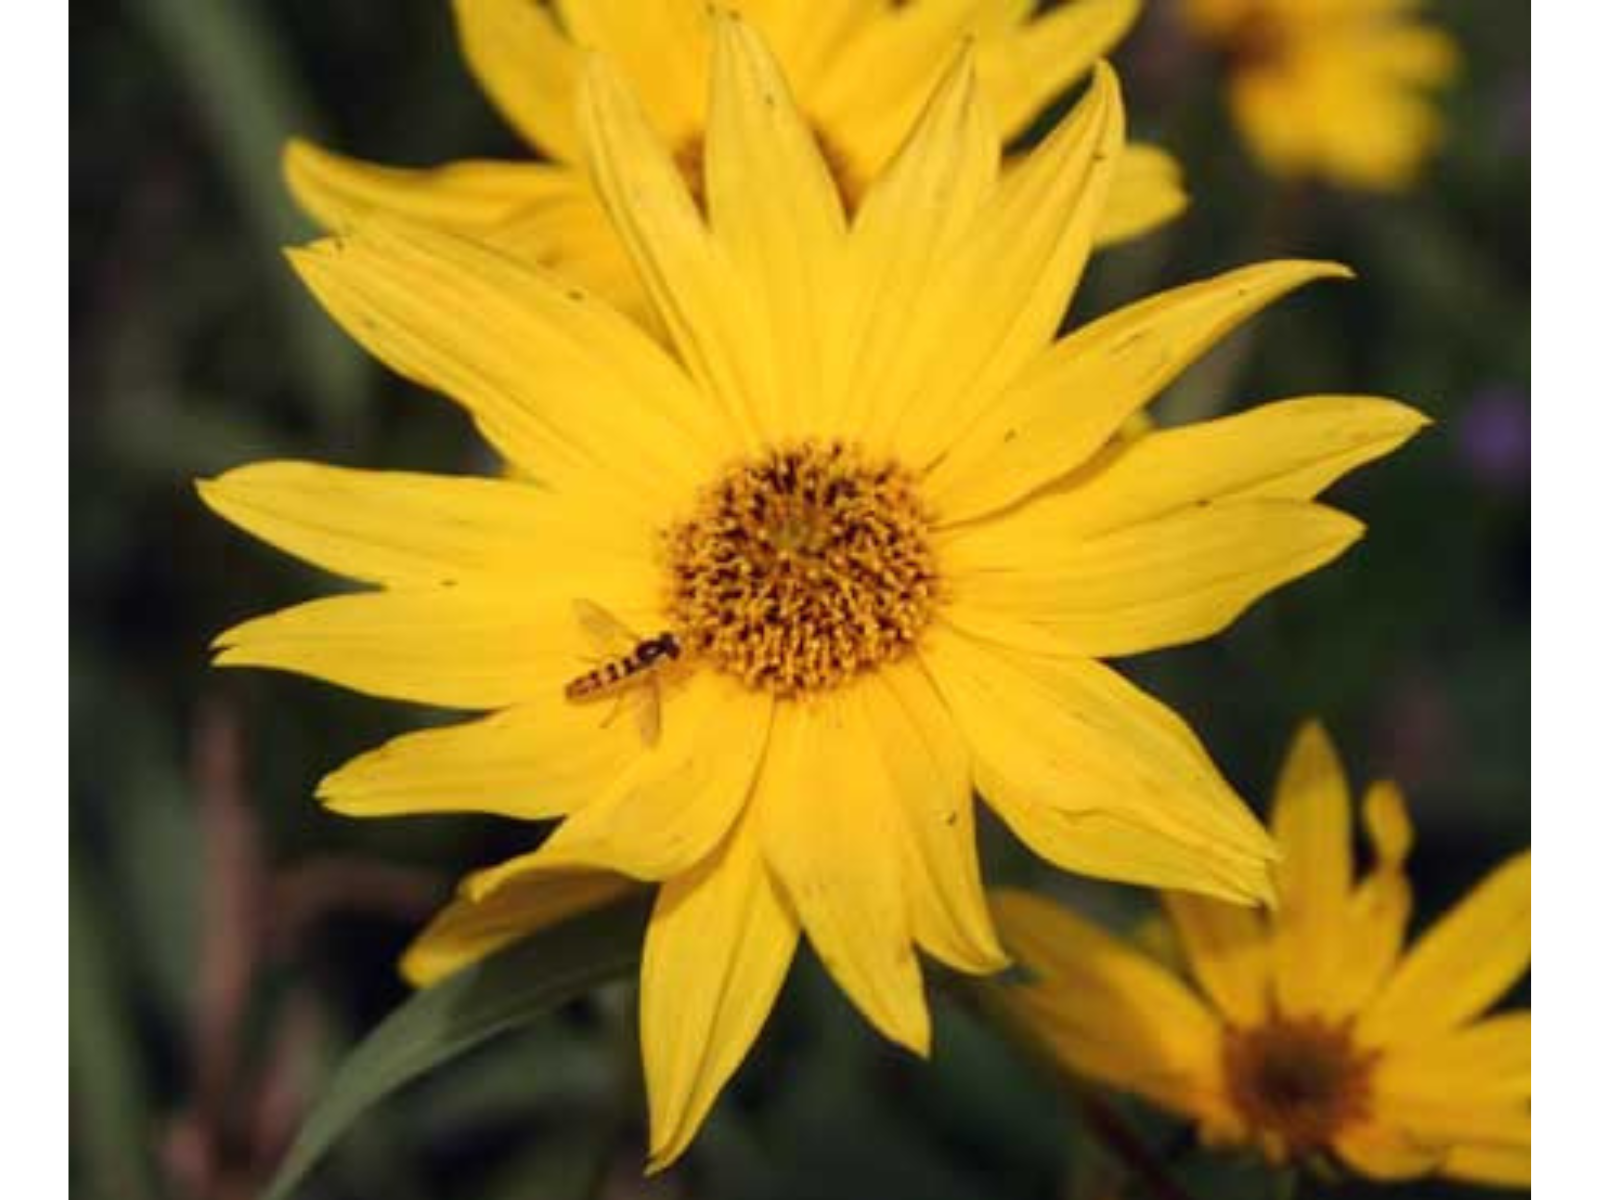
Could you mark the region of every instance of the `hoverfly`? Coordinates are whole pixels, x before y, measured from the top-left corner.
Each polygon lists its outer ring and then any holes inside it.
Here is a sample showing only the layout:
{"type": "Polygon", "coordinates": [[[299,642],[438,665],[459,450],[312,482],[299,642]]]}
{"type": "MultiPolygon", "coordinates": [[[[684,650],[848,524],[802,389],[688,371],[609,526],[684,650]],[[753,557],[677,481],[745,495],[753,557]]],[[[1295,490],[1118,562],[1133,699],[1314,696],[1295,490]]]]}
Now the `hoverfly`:
{"type": "Polygon", "coordinates": [[[566,683],[565,696],[569,701],[581,703],[614,697],[617,702],[602,724],[608,725],[625,705],[632,705],[640,736],[646,745],[654,745],[659,738],[661,721],[660,669],[681,657],[682,649],[673,632],[664,631],[651,638],[640,638],[609,612],[590,600],[578,599],[572,604],[579,622],[604,657],[597,666],[566,683]]]}

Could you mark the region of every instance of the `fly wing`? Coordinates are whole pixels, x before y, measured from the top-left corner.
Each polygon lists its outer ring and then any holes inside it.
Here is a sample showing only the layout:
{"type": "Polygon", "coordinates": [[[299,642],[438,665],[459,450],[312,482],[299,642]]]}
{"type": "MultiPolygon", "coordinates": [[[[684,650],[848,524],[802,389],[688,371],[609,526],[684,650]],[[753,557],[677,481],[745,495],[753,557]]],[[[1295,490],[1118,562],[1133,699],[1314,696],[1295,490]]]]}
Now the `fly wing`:
{"type": "Polygon", "coordinates": [[[639,681],[638,685],[630,689],[626,702],[631,705],[641,739],[646,746],[653,747],[659,740],[661,728],[661,689],[659,680],[652,674],[639,681]]]}
{"type": "Polygon", "coordinates": [[[609,658],[622,657],[632,652],[640,640],[631,630],[612,614],[598,604],[588,599],[577,599],[573,601],[574,613],[579,623],[601,655],[609,658]]]}

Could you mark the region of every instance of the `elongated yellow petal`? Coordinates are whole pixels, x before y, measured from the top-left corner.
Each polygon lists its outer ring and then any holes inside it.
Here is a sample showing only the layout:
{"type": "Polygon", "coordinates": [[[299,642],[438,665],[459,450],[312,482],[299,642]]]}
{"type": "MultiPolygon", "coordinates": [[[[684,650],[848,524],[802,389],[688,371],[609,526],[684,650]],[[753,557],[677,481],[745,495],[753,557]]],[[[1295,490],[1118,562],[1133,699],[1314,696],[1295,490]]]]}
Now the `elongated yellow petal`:
{"type": "Polygon", "coordinates": [[[856,176],[871,179],[900,150],[907,129],[911,127],[930,94],[930,84],[948,70],[952,61],[983,33],[993,31],[996,22],[981,20],[982,3],[971,0],[920,0],[913,4],[898,4],[867,21],[854,37],[842,44],[826,70],[807,82],[803,97],[809,112],[837,143],[856,176]]]}
{"type": "Polygon", "coordinates": [[[333,315],[375,354],[401,373],[451,396],[470,411],[487,437],[524,472],[559,486],[564,478],[612,477],[619,504],[631,499],[655,513],[684,501],[718,462],[717,449],[727,445],[714,414],[657,344],[600,301],[532,264],[514,260],[486,246],[411,223],[373,218],[354,236],[330,239],[290,254],[296,268],[333,315]]]}
{"type": "Polygon", "coordinates": [[[546,6],[526,0],[455,0],[458,36],[471,71],[508,121],[531,143],[562,161],[576,161],[579,143],[573,113],[579,56],[576,49],[558,28],[546,6]]]}
{"type": "Polygon", "coordinates": [[[628,82],[602,58],[592,57],[585,74],[579,109],[588,164],[597,189],[680,358],[698,381],[718,400],[726,418],[750,445],[759,432],[759,399],[769,385],[767,368],[760,357],[761,344],[751,344],[745,333],[756,321],[746,289],[721,246],[712,239],[679,169],[648,120],[628,82]]]}
{"type": "Polygon", "coordinates": [[[994,893],[993,904],[1004,942],[1028,971],[1038,976],[1037,983],[995,987],[991,994],[1026,1033],[1078,1072],[1118,1088],[1136,1092],[1164,1106],[1202,1118],[1221,1107],[1221,1024],[1196,996],[1160,966],[1058,904],[1032,894],[1008,889],[994,893]]]}
{"type": "Polygon", "coordinates": [[[528,876],[496,893],[493,898],[480,904],[460,897],[443,909],[413,941],[401,960],[401,972],[413,986],[425,987],[475,962],[507,944],[624,897],[638,886],[612,875],[573,872],[565,875],[528,876]]]}
{"type": "MultiPolygon", "coordinates": [[[[660,740],[652,746],[635,745],[624,767],[608,788],[566,820],[538,851],[504,865],[505,879],[530,869],[562,871],[574,868],[606,869],[645,880],[664,880],[688,871],[725,839],[744,808],[765,749],[773,701],[769,696],[751,694],[736,681],[715,671],[697,671],[680,686],[670,687],[663,698],[660,740]]],[[[486,894],[497,886],[500,876],[486,872],[474,884],[486,894]]],[[[591,707],[591,721],[605,719],[591,707]]]]}
{"type": "Polygon", "coordinates": [[[672,1163],[689,1144],[725,1083],[743,1059],[765,1021],[789,967],[798,938],[798,922],[768,876],[749,823],[735,830],[715,855],[663,886],[647,932],[641,975],[640,1006],[641,1039],[650,1114],[650,1171],[659,1171],[672,1163]]]}
{"type": "Polygon", "coordinates": [[[399,586],[451,586],[462,582],[537,587],[549,578],[548,558],[559,553],[573,575],[647,574],[653,568],[649,533],[634,523],[599,521],[524,483],[493,479],[355,470],[298,462],[261,462],[197,484],[202,498],[214,512],[265,541],[331,572],[367,582],[399,586]]]}
{"type": "Polygon", "coordinates": [[[598,51],[622,70],[640,97],[655,127],[666,137],[675,141],[695,135],[702,128],[708,84],[709,46],[707,26],[712,7],[694,0],[556,0],[558,10],[575,41],[587,49],[598,51]]]}
{"type": "Polygon", "coordinates": [[[625,723],[604,724],[594,710],[569,703],[555,685],[514,707],[481,720],[404,735],[356,758],[320,781],[317,795],[329,808],[346,815],[363,817],[443,812],[484,812],[525,820],[544,819],[574,811],[605,794],[640,749],[637,731],[625,723]]]}
{"type": "Polygon", "coordinates": [[[1166,152],[1154,146],[1130,143],[1122,156],[1096,232],[1096,243],[1101,246],[1114,245],[1139,237],[1172,220],[1186,209],[1189,202],[1180,165],[1166,152]]]}
{"type": "Polygon", "coordinates": [[[964,519],[998,509],[1072,472],[1105,444],[1130,415],[1143,407],[1195,360],[1238,325],[1286,293],[1315,279],[1348,276],[1346,268],[1330,263],[1287,261],[1260,264],[1168,291],[1113,312],[1049,347],[990,405],[970,411],[971,420],[929,473],[928,491],[946,521],[964,519]]]}
{"type": "Polygon", "coordinates": [[[218,636],[216,665],[265,667],[305,674],[369,694],[450,708],[482,710],[504,707],[556,691],[583,669],[582,646],[572,621],[570,601],[455,588],[362,593],[316,600],[240,624],[218,636]]]}
{"type": "Polygon", "coordinates": [[[924,322],[927,284],[937,265],[949,258],[990,197],[998,179],[1001,145],[977,90],[972,54],[964,53],[948,69],[900,151],[868,191],[851,227],[849,250],[852,286],[842,292],[837,338],[846,357],[841,367],[844,427],[855,426],[869,445],[885,444],[900,407],[882,399],[914,385],[918,372],[926,367],[905,331],[924,322]]]}
{"type": "Polygon", "coordinates": [[[1270,959],[1266,929],[1260,913],[1240,905],[1223,903],[1204,897],[1168,891],[1160,895],[1181,943],[1183,953],[1198,983],[1230,1022],[1244,1026],[1261,1020],[1267,1011],[1270,976],[1270,959]]]}
{"type": "Polygon", "coordinates": [[[745,283],[761,325],[745,331],[748,338],[762,338],[768,375],[761,398],[761,426],[770,440],[836,430],[815,427],[819,409],[831,407],[821,369],[827,352],[824,321],[837,292],[845,242],[845,220],[839,192],[804,116],[799,112],[778,64],[748,24],[734,15],[720,14],[714,18],[713,88],[705,143],[705,191],[714,233],[745,283]]]}
{"type": "Polygon", "coordinates": [[[1411,843],[1411,830],[1400,791],[1392,782],[1380,781],[1369,788],[1363,802],[1363,817],[1376,862],[1372,870],[1354,889],[1347,910],[1339,967],[1327,976],[1318,1011],[1334,1019],[1350,1016],[1363,1009],[1386,980],[1400,956],[1411,909],[1411,889],[1403,868],[1411,843]]]}
{"type": "Polygon", "coordinates": [[[884,851],[904,834],[890,785],[851,693],[839,692],[777,706],[768,751],[757,786],[755,815],[764,856],[828,971],[860,1010],[889,1039],[920,1055],[929,1053],[930,1029],[920,970],[914,951],[900,855],[884,851]]]}
{"type": "Polygon", "coordinates": [[[1479,1184],[1512,1188],[1529,1188],[1532,1182],[1532,1156],[1531,1143],[1522,1145],[1495,1143],[1479,1143],[1456,1146],[1447,1151],[1444,1157],[1442,1173],[1449,1177],[1479,1184]]]}
{"type": "Polygon", "coordinates": [[[1020,136],[1046,105],[1085,74],[1125,36],[1140,11],[1140,0],[1069,0],[1030,20],[1015,23],[1009,29],[983,41],[979,75],[986,94],[991,97],[1005,138],[1020,136]]]}
{"type": "Polygon", "coordinates": [[[1013,646],[1088,657],[1129,655],[1198,640],[1224,629],[1261,596],[1333,560],[1358,539],[1363,527],[1354,519],[1323,506],[1291,501],[1234,501],[1189,509],[1083,541],[1040,542],[1036,523],[1026,510],[957,528],[945,541],[943,556],[957,600],[949,618],[953,624],[980,632],[1013,646]]]}
{"type": "Polygon", "coordinates": [[[1351,469],[1391,452],[1429,423],[1426,417],[1404,405],[1374,397],[1303,397],[1263,405],[1239,415],[1173,429],[1162,429],[1117,445],[1100,463],[1053,487],[1018,512],[1035,522],[1041,538],[1085,538],[1159,517],[1191,505],[1239,499],[1310,499],[1351,469]]]}
{"type": "Polygon", "coordinates": [[[1524,1010],[1492,1016],[1433,1038],[1393,1045],[1384,1052],[1376,1073],[1375,1091],[1401,1109],[1413,1101],[1438,1105],[1500,1103],[1526,1101],[1532,1093],[1532,1013],[1524,1010]]]}
{"type": "Polygon", "coordinates": [[[1352,826],[1348,784],[1331,739],[1320,722],[1305,723],[1296,734],[1277,783],[1270,825],[1283,856],[1276,869],[1281,906],[1274,923],[1274,991],[1279,1007],[1291,1016],[1318,1012],[1328,982],[1341,966],[1344,937],[1359,934],[1344,923],[1352,876],[1351,852],[1352,826]]]}
{"type": "Polygon", "coordinates": [[[462,161],[431,169],[398,168],[368,162],[331,152],[303,139],[292,139],[284,149],[284,176],[298,203],[327,229],[346,230],[373,212],[388,213],[447,228],[490,229],[525,210],[568,201],[586,187],[580,173],[565,165],[520,162],[462,161]]]}
{"type": "Polygon", "coordinates": [[[1206,892],[1236,901],[1252,902],[1271,898],[1266,866],[1274,853],[1264,831],[1218,773],[1196,739],[1176,715],[1098,662],[1019,655],[951,633],[941,633],[923,655],[970,748],[978,791],[1034,850],[1069,870],[1145,884],[1206,892]]]}
{"type": "Polygon", "coordinates": [[[1335,1148],[1342,1159],[1362,1174],[1377,1180],[1391,1181],[1415,1178],[1435,1171],[1443,1165],[1445,1150],[1436,1145],[1420,1142],[1405,1131],[1370,1121],[1342,1129],[1335,1138],[1335,1148]]]}
{"type": "Polygon", "coordinates": [[[1523,853],[1504,863],[1434,925],[1407,953],[1385,987],[1359,1020],[1358,1031],[1364,1039],[1381,1044],[1443,1031],[1473,1017],[1497,999],[1526,970],[1531,958],[1531,854],[1523,853]]]}
{"type": "Polygon", "coordinates": [[[912,934],[917,942],[940,960],[960,970],[983,974],[1004,967],[1008,961],[999,944],[985,900],[976,850],[970,766],[960,732],[943,701],[917,663],[913,662],[889,668],[860,683],[863,712],[871,728],[903,821],[907,889],[912,934]]]}
{"type": "MultiPolygon", "coordinates": [[[[894,438],[905,461],[921,468],[952,452],[974,423],[1052,341],[1087,259],[1123,146],[1123,108],[1115,74],[1102,64],[1083,100],[1046,140],[1021,163],[1005,173],[982,221],[973,225],[954,256],[932,275],[918,309],[902,330],[907,353],[920,357],[920,370],[908,374],[906,385],[884,390],[881,402],[900,415],[894,438]]],[[[930,485],[930,496],[943,505],[945,497],[930,485]]]]}

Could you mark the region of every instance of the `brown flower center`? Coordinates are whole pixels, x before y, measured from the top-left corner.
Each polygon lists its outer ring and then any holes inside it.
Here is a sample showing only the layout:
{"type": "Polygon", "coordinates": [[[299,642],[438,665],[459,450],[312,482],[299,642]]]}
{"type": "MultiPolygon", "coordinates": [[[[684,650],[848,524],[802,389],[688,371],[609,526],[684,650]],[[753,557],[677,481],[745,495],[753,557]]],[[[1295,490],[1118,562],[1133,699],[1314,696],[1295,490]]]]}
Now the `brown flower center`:
{"type": "Polygon", "coordinates": [[[1224,1074],[1233,1103],[1247,1124],[1256,1132],[1281,1141],[1290,1155],[1302,1155],[1327,1147],[1342,1128],[1369,1115],[1372,1067],[1377,1056],[1354,1045],[1347,1023],[1333,1024],[1314,1017],[1300,1018],[1274,1017],[1261,1026],[1229,1031],[1223,1049],[1224,1074]]]}
{"type": "Polygon", "coordinates": [[[789,696],[832,688],[909,652],[932,616],[939,588],[927,517],[910,473],[894,463],[871,461],[844,443],[807,441],[735,465],[701,495],[690,517],[667,531],[668,613],[686,652],[742,679],[748,685],[789,696]]]}
{"type": "Polygon", "coordinates": [[[1289,47],[1290,33],[1283,18],[1268,4],[1258,2],[1243,9],[1218,40],[1226,58],[1230,72],[1242,72],[1269,69],[1284,59],[1289,47]]]}
{"type": "MultiPolygon", "coordinates": [[[[841,203],[847,216],[853,215],[866,183],[845,153],[818,124],[812,123],[812,133],[838,190],[841,203]]],[[[705,177],[705,150],[703,133],[696,133],[681,141],[673,157],[701,213],[707,212],[707,193],[705,177]]]]}

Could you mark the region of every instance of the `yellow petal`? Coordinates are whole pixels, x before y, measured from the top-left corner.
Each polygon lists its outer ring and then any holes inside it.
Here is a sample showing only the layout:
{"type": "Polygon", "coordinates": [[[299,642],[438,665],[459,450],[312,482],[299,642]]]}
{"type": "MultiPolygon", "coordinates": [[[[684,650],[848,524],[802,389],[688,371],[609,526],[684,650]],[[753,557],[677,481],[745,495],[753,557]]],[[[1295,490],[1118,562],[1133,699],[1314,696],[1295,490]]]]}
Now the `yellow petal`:
{"type": "Polygon", "coordinates": [[[764,856],[826,968],[859,1009],[888,1038],[923,1056],[929,1050],[930,1028],[920,972],[912,940],[898,838],[907,837],[894,806],[894,796],[856,700],[846,691],[778,704],[755,799],[755,813],[764,856]]]}
{"type": "Polygon", "coordinates": [[[1399,958],[1411,909],[1411,888],[1402,868],[1411,843],[1411,830],[1400,792],[1392,782],[1380,781],[1369,788],[1363,803],[1364,824],[1374,849],[1375,867],[1355,888],[1348,905],[1339,966],[1326,977],[1318,1011],[1331,1018],[1352,1016],[1366,1006],[1389,975],[1399,958]]]}
{"type": "Polygon", "coordinates": [[[698,382],[719,401],[726,418],[749,444],[754,444],[760,428],[758,403],[769,387],[767,365],[745,334],[755,321],[747,292],[722,247],[711,238],[679,168],[650,123],[628,81],[603,58],[592,57],[585,74],[579,110],[587,161],[596,187],[681,360],[698,382]]]}
{"type": "Polygon", "coordinates": [[[768,877],[748,823],[734,831],[719,851],[688,873],[663,885],[647,931],[641,975],[640,1030],[650,1115],[650,1171],[659,1171],[672,1163],[689,1144],[720,1091],[744,1057],[764,1023],[788,969],[798,937],[798,923],[768,877]]]}
{"type": "Polygon", "coordinates": [[[980,79],[994,106],[1006,139],[1022,134],[1046,105],[1087,72],[1125,36],[1139,12],[1141,0],[1069,0],[1026,21],[1020,21],[981,43],[980,79]]]}
{"type": "Polygon", "coordinates": [[[1192,505],[1243,499],[1311,499],[1349,470],[1393,451],[1429,422],[1420,413],[1396,402],[1375,398],[1326,396],[1298,398],[1259,406],[1243,414],[1182,427],[1157,430],[1145,436],[1121,442],[1074,478],[1064,479],[1023,508],[1044,538],[1085,538],[1156,518],[1192,505]]]}
{"type": "Polygon", "coordinates": [[[564,200],[585,186],[581,174],[567,166],[536,163],[481,161],[463,161],[432,169],[398,168],[371,163],[331,152],[303,139],[293,139],[286,145],[283,164],[286,180],[298,203],[325,228],[345,231],[373,212],[394,214],[447,228],[488,229],[529,208],[564,200]]]}
{"type": "Polygon", "coordinates": [[[1329,508],[1295,501],[1236,501],[1188,509],[1093,538],[1043,541],[1026,505],[1018,512],[956,528],[943,542],[941,557],[958,601],[951,623],[986,634],[1009,645],[1091,657],[1124,656],[1195,641],[1223,630],[1260,597],[1334,559],[1360,537],[1361,523],[1329,508]]]}
{"type": "Polygon", "coordinates": [[[332,315],[371,351],[405,376],[452,396],[472,413],[486,436],[526,474],[559,487],[564,479],[615,478],[618,504],[631,502],[655,514],[684,500],[709,474],[726,442],[713,411],[656,343],[603,303],[531,263],[519,262],[482,244],[398,220],[373,218],[354,236],[329,239],[290,254],[295,266],[332,315]]]}
{"type": "Polygon", "coordinates": [[[843,401],[851,406],[846,415],[869,443],[886,443],[899,406],[881,403],[883,397],[916,385],[926,351],[905,334],[928,320],[928,281],[938,266],[949,260],[995,188],[1000,166],[1000,142],[978,93],[971,53],[959,54],[933,93],[902,148],[867,192],[852,224],[849,245],[851,284],[842,295],[837,337],[847,356],[841,368],[843,401]]]}
{"type": "Polygon", "coordinates": [[[1058,904],[1032,894],[1008,889],[993,894],[993,905],[1004,942],[1037,981],[1014,986],[996,985],[989,993],[1026,1034],[1073,1071],[1138,1094],[1177,1112],[1201,1118],[1220,1107],[1221,1024],[1190,990],[1156,963],[1058,904]]]}
{"type": "Polygon", "coordinates": [[[941,632],[924,652],[924,660],[970,746],[977,789],[1024,841],[1046,858],[1070,870],[1150,885],[1200,891],[1247,903],[1271,897],[1266,865],[1274,853],[1265,832],[1215,769],[1196,738],[1176,715],[1104,666],[1093,661],[1020,655],[949,632],[941,632]]]}
{"type": "Polygon", "coordinates": [[[826,68],[805,82],[802,97],[808,111],[840,149],[855,175],[864,179],[875,177],[901,148],[907,131],[929,97],[932,85],[982,32],[974,11],[984,6],[971,0],[920,0],[871,14],[855,36],[840,45],[826,68]]]}
{"type": "Polygon", "coordinates": [[[1532,1159],[1531,1144],[1519,1145],[1484,1143],[1455,1146],[1445,1154],[1442,1173],[1449,1177],[1479,1184],[1511,1188],[1529,1188],[1532,1182],[1532,1159]]]}
{"type": "MultiPolygon", "coordinates": [[[[508,877],[525,870],[606,869],[644,880],[663,880],[691,869],[725,839],[744,808],[765,749],[772,707],[771,696],[749,692],[738,681],[713,670],[700,670],[682,684],[663,689],[660,740],[649,748],[637,743],[612,784],[569,817],[538,850],[501,868],[508,877]]],[[[495,887],[500,876],[486,872],[476,884],[485,895],[495,887]]]]}
{"type": "Polygon", "coordinates": [[[824,320],[835,299],[845,239],[845,220],[839,192],[804,116],[799,112],[778,64],[747,22],[720,12],[714,18],[713,84],[705,147],[705,183],[714,234],[745,283],[762,327],[748,329],[746,337],[762,337],[769,374],[762,406],[762,428],[772,440],[835,430],[815,427],[820,406],[831,407],[819,367],[826,352],[824,320]]]}
{"type": "Polygon", "coordinates": [[[1348,276],[1346,268],[1330,263],[1288,261],[1259,264],[1165,292],[1111,313],[1049,347],[991,404],[969,410],[973,419],[931,471],[927,489],[944,520],[955,521],[993,511],[1048,484],[1083,464],[1116,433],[1128,416],[1142,408],[1189,365],[1240,324],[1284,294],[1315,279],[1348,276]]]}
{"type": "Polygon", "coordinates": [[[632,576],[629,593],[644,591],[655,572],[649,535],[641,525],[606,521],[607,513],[592,517],[524,483],[493,479],[343,469],[301,462],[264,462],[243,467],[197,485],[203,501],[215,512],[264,541],[331,572],[367,582],[398,586],[452,586],[464,582],[490,586],[548,581],[547,557],[559,553],[573,576],[632,576]]]}
{"type": "Polygon", "coordinates": [[[636,889],[630,881],[606,874],[573,872],[565,875],[529,876],[497,892],[493,898],[480,904],[459,897],[440,912],[408,947],[401,961],[401,972],[417,988],[430,985],[510,943],[617,900],[636,889]]]}
{"type": "Polygon", "coordinates": [[[918,664],[911,662],[884,669],[859,683],[863,710],[893,789],[905,829],[905,877],[913,936],[928,952],[956,969],[979,973],[1001,969],[1009,962],[999,945],[984,895],[976,849],[970,765],[961,735],[944,703],[918,664]]]}
{"type": "Polygon", "coordinates": [[[1232,1025],[1251,1025],[1266,1016],[1270,975],[1266,929],[1260,913],[1240,905],[1223,903],[1203,897],[1168,891],[1160,894],[1195,979],[1232,1025]]]}
{"type": "Polygon", "coordinates": [[[557,27],[547,7],[527,0],[455,0],[458,36],[470,70],[504,116],[529,142],[568,163],[577,159],[578,142],[573,110],[579,56],[575,47],[557,27]]]}
{"type": "Polygon", "coordinates": [[[683,0],[557,0],[557,7],[574,40],[587,49],[598,51],[620,68],[638,94],[656,127],[671,140],[686,138],[702,130],[708,87],[709,38],[706,31],[711,6],[683,0]]]}
{"type": "Polygon", "coordinates": [[[879,401],[901,417],[895,436],[905,462],[921,468],[954,451],[969,428],[1052,341],[1087,259],[1123,145],[1123,108],[1115,74],[1104,65],[1097,68],[1087,95],[1040,146],[1004,174],[992,201],[947,262],[940,264],[902,332],[908,355],[920,356],[920,371],[908,373],[907,382],[884,392],[879,401]]]}
{"type": "Polygon", "coordinates": [[[1491,1004],[1523,974],[1531,960],[1531,855],[1523,852],[1499,867],[1433,926],[1409,951],[1357,1027],[1362,1038],[1377,1045],[1446,1030],[1477,1015],[1491,1004]]]}
{"type": "Polygon", "coordinates": [[[640,749],[637,731],[623,721],[604,724],[593,708],[572,704],[554,686],[512,708],[482,720],[404,735],[352,760],[322,780],[316,794],[330,808],[345,815],[362,817],[443,812],[485,812],[526,820],[544,819],[570,812],[606,793],[640,749]]]}
{"type": "Polygon", "coordinates": [[[1097,246],[1113,245],[1139,237],[1174,219],[1188,207],[1189,198],[1184,186],[1181,166],[1168,153],[1154,146],[1130,143],[1122,156],[1096,232],[1097,246]]]}
{"type": "Polygon", "coordinates": [[[1274,991],[1281,1010],[1294,1015],[1317,1012],[1328,981],[1339,969],[1347,928],[1344,919],[1350,893],[1352,828],[1349,790],[1338,755],[1323,725],[1313,721],[1300,726],[1276,785],[1271,826],[1283,857],[1275,869],[1281,905],[1274,923],[1274,991]]]}
{"type": "Polygon", "coordinates": [[[1373,1179],[1391,1181],[1415,1178],[1436,1171],[1442,1164],[1445,1152],[1438,1146],[1419,1142],[1404,1131],[1369,1121],[1341,1130],[1335,1138],[1335,1148],[1340,1158],[1361,1174],[1373,1179]]]}
{"type": "Polygon", "coordinates": [[[509,706],[560,689],[581,670],[581,649],[568,602],[454,588],[353,594],[312,601],[237,625],[216,638],[216,665],[264,667],[310,675],[363,693],[449,708],[484,710],[509,706]]]}
{"type": "Polygon", "coordinates": [[[1524,1010],[1495,1015],[1429,1039],[1392,1045],[1384,1051],[1375,1073],[1375,1095],[1403,1111],[1412,1103],[1445,1106],[1456,1104],[1504,1104],[1525,1101],[1532,1095],[1532,1013],[1524,1010]]]}

